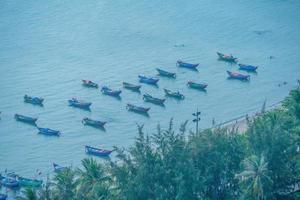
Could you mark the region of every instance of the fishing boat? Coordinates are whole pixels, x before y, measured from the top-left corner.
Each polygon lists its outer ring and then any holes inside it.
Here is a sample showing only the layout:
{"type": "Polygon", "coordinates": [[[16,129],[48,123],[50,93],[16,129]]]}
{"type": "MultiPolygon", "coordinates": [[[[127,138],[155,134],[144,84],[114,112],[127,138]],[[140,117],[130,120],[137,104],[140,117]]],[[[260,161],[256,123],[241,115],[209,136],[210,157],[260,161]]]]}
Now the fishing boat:
{"type": "Polygon", "coordinates": [[[33,97],[26,95],[24,97],[24,102],[29,103],[36,105],[43,105],[43,103],[44,99],[39,97],[33,97]]]}
{"type": "Polygon", "coordinates": [[[25,187],[41,187],[43,182],[42,180],[32,179],[22,177],[18,176],[18,179],[20,186],[25,187]]]}
{"type": "Polygon", "coordinates": [[[142,85],[135,85],[130,83],[124,82],[123,83],[123,87],[130,90],[134,91],[138,91],[139,93],[141,86],[142,85]]]}
{"type": "Polygon", "coordinates": [[[187,85],[191,88],[202,90],[206,90],[205,89],[208,85],[205,83],[197,83],[192,81],[188,81],[187,85]]]}
{"type": "Polygon", "coordinates": [[[158,78],[144,76],[142,75],[137,76],[139,77],[139,81],[142,83],[150,84],[155,85],[156,85],[159,80],[158,78]]]}
{"type": "Polygon", "coordinates": [[[218,52],[217,51],[217,55],[218,55],[220,60],[223,60],[229,62],[237,62],[237,58],[233,57],[232,55],[228,55],[218,52]]]}
{"type": "Polygon", "coordinates": [[[126,107],[128,110],[140,113],[148,113],[148,112],[150,109],[150,107],[147,108],[133,105],[134,104],[130,104],[128,103],[126,107]]]}
{"type": "Polygon", "coordinates": [[[176,78],[176,73],[169,72],[158,68],[157,68],[156,69],[161,77],[162,76],[173,78],[176,78]]]}
{"type": "Polygon", "coordinates": [[[237,64],[239,65],[239,69],[242,70],[253,72],[255,72],[258,67],[256,66],[241,64],[237,64]]]}
{"type": "Polygon", "coordinates": [[[144,94],[143,97],[144,101],[150,102],[156,104],[164,104],[164,103],[166,99],[162,99],[154,97],[148,94],[144,94]]]}
{"type": "Polygon", "coordinates": [[[89,87],[98,88],[98,84],[95,83],[89,80],[82,80],[82,84],[87,87],[89,87]]]}
{"type": "Polygon", "coordinates": [[[227,72],[229,76],[229,78],[241,80],[248,81],[250,79],[250,75],[246,75],[235,72],[233,72],[227,71],[227,72]]]}
{"type": "Polygon", "coordinates": [[[37,118],[34,118],[18,114],[14,114],[16,115],[14,116],[17,121],[19,121],[27,123],[36,125],[37,118]]]}
{"type": "Polygon", "coordinates": [[[0,184],[6,187],[11,188],[15,188],[19,187],[19,183],[17,179],[14,177],[7,176],[7,177],[0,176],[1,177],[0,184]]]}
{"type": "Polygon", "coordinates": [[[87,125],[95,127],[104,127],[104,125],[108,122],[94,120],[86,117],[86,118],[83,119],[82,122],[84,125],[87,125]]]}
{"type": "Polygon", "coordinates": [[[49,136],[60,136],[61,132],[60,134],[60,131],[47,128],[43,128],[37,127],[39,131],[39,134],[41,134],[49,136]]]}
{"type": "Polygon", "coordinates": [[[63,171],[67,169],[67,167],[58,165],[59,164],[53,163],[54,172],[58,173],[63,171]]]}
{"type": "Polygon", "coordinates": [[[6,200],[7,199],[7,195],[5,194],[1,194],[0,192],[0,200],[6,200]]]}
{"type": "Polygon", "coordinates": [[[198,66],[200,64],[193,64],[184,62],[180,60],[178,60],[176,64],[177,64],[177,66],[186,68],[193,69],[195,70],[198,66]]]}
{"type": "Polygon", "coordinates": [[[104,86],[101,88],[101,92],[106,95],[117,97],[119,97],[122,91],[120,90],[113,90],[107,87],[108,86],[104,86]]]}
{"type": "Polygon", "coordinates": [[[175,92],[172,91],[167,89],[164,89],[165,95],[171,97],[178,99],[182,99],[181,100],[185,98],[184,95],[177,91],[175,92]]]}
{"type": "Polygon", "coordinates": [[[109,156],[112,152],[111,150],[106,150],[98,148],[93,147],[86,145],[85,148],[85,152],[88,154],[101,157],[105,157],[109,156]]]}
{"type": "Polygon", "coordinates": [[[89,109],[92,103],[88,102],[80,101],[82,100],[78,100],[75,98],[71,98],[73,99],[68,100],[70,106],[84,109],[89,109]]]}

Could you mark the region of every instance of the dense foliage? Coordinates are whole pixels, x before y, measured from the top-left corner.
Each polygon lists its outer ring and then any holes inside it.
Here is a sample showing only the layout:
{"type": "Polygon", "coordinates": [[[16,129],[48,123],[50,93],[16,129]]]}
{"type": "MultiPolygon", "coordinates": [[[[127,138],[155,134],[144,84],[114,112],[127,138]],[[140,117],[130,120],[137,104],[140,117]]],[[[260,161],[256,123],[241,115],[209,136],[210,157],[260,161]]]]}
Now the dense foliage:
{"type": "Polygon", "coordinates": [[[59,200],[69,200],[73,199],[88,200],[103,200],[107,199],[130,200],[194,200],[253,199],[260,200],[283,199],[288,200],[299,199],[299,194],[295,192],[300,181],[300,156],[299,152],[300,138],[300,89],[291,90],[282,107],[262,114],[249,121],[249,129],[244,133],[238,133],[235,129],[229,130],[222,128],[203,130],[196,134],[186,131],[187,121],[183,124],[178,132],[174,131],[172,119],[167,130],[163,130],[158,126],[157,133],[149,135],[144,134],[142,125],[138,127],[138,136],[133,146],[127,150],[116,148],[117,155],[116,159],[100,163],[93,159],[83,159],[81,169],[68,169],[58,174],[41,189],[36,191],[32,189],[25,189],[22,199],[59,200]]]}

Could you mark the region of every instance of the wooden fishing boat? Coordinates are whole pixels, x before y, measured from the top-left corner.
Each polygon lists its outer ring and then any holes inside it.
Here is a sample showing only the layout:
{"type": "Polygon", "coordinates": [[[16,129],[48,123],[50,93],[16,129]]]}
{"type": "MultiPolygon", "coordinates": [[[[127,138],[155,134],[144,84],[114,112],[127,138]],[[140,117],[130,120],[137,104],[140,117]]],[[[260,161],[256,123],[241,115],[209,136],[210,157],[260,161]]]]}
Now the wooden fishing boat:
{"type": "Polygon", "coordinates": [[[13,177],[7,176],[6,177],[0,176],[0,184],[5,187],[11,188],[15,188],[19,187],[19,181],[15,178],[17,177],[13,177]]]}
{"type": "Polygon", "coordinates": [[[0,200],[6,200],[7,199],[7,195],[5,194],[1,194],[0,192],[0,200]]]}
{"type": "Polygon", "coordinates": [[[87,125],[95,127],[104,127],[104,125],[108,122],[94,120],[86,117],[86,118],[83,119],[82,122],[84,125],[87,125]]]}
{"type": "Polygon", "coordinates": [[[155,85],[156,85],[159,80],[158,78],[144,76],[142,75],[137,76],[139,77],[139,81],[142,83],[150,84],[155,85]]]}
{"type": "Polygon", "coordinates": [[[36,125],[37,118],[34,118],[18,114],[14,114],[16,115],[14,116],[17,121],[21,121],[22,122],[31,124],[36,125]]]}
{"type": "Polygon", "coordinates": [[[135,85],[130,83],[124,82],[123,83],[123,87],[130,90],[134,91],[138,91],[139,93],[141,86],[142,85],[135,85]]]}
{"type": "Polygon", "coordinates": [[[58,173],[63,171],[67,169],[67,167],[58,165],[59,164],[53,163],[54,172],[58,173]]]}
{"type": "Polygon", "coordinates": [[[90,102],[86,102],[79,100],[75,99],[77,98],[73,98],[69,100],[68,101],[70,106],[84,109],[89,109],[92,103],[90,102]]]}
{"type": "Polygon", "coordinates": [[[236,79],[240,80],[247,81],[250,79],[250,75],[246,75],[235,72],[233,72],[227,71],[227,72],[229,76],[229,78],[236,79]]]}
{"type": "Polygon", "coordinates": [[[237,58],[233,57],[232,55],[228,55],[218,52],[217,51],[217,55],[218,55],[220,60],[223,60],[229,62],[237,62],[237,58]]]}
{"type": "Polygon", "coordinates": [[[161,77],[162,76],[173,78],[176,78],[176,73],[169,72],[158,68],[157,68],[156,69],[161,77]]]}
{"type": "Polygon", "coordinates": [[[187,85],[191,88],[202,90],[204,90],[208,85],[205,83],[197,83],[192,81],[188,81],[187,85]]]}
{"type": "Polygon", "coordinates": [[[89,80],[82,80],[82,84],[87,87],[89,87],[98,88],[98,84],[95,83],[89,80]]]}
{"type": "Polygon", "coordinates": [[[184,95],[177,91],[175,92],[172,91],[167,89],[164,89],[165,95],[171,97],[182,100],[185,98],[184,95]]]}
{"type": "Polygon", "coordinates": [[[60,136],[61,132],[60,134],[60,131],[47,128],[43,128],[37,127],[39,131],[39,134],[41,134],[49,136],[60,136]]]}
{"type": "Polygon", "coordinates": [[[164,103],[166,99],[162,99],[154,97],[148,94],[144,94],[143,97],[144,101],[150,102],[156,104],[164,104],[164,103]]]}
{"type": "Polygon", "coordinates": [[[18,179],[20,186],[25,187],[41,187],[43,182],[42,180],[32,179],[22,177],[18,176],[18,179]]]}
{"type": "Polygon", "coordinates": [[[193,69],[195,70],[198,66],[200,64],[193,64],[184,62],[180,60],[178,60],[176,64],[177,64],[177,66],[186,68],[193,69]]]}
{"type": "Polygon", "coordinates": [[[106,95],[117,97],[119,97],[122,91],[120,90],[113,90],[107,87],[108,86],[104,86],[101,88],[101,92],[106,95]]]}
{"type": "Polygon", "coordinates": [[[43,105],[43,103],[44,99],[39,97],[33,97],[26,95],[24,97],[24,102],[29,103],[36,105],[43,105]]]}
{"type": "Polygon", "coordinates": [[[237,64],[239,65],[239,69],[242,70],[253,72],[255,72],[258,67],[258,66],[247,65],[243,64],[237,64]]]}
{"type": "Polygon", "coordinates": [[[97,148],[90,146],[86,145],[85,148],[85,152],[88,154],[101,157],[105,157],[109,156],[112,152],[111,150],[106,150],[98,148],[97,148]]]}
{"type": "Polygon", "coordinates": [[[126,108],[131,111],[137,112],[140,113],[148,113],[148,112],[150,109],[150,107],[147,108],[133,105],[134,104],[127,104],[126,108]]]}

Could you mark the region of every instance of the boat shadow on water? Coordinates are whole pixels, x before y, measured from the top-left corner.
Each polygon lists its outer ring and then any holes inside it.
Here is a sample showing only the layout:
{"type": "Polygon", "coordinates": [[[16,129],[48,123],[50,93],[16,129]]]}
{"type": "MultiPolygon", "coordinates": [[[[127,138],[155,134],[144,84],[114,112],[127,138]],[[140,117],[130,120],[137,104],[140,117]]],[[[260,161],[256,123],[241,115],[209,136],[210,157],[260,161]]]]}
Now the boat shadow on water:
{"type": "Polygon", "coordinates": [[[76,107],[69,105],[69,107],[74,108],[72,109],[78,110],[78,109],[86,111],[91,112],[91,108],[87,107],[76,107]]]}
{"type": "Polygon", "coordinates": [[[227,80],[234,81],[234,80],[237,81],[245,83],[250,83],[250,78],[248,79],[243,79],[243,80],[230,77],[227,77],[227,80]]]}
{"type": "Polygon", "coordinates": [[[150,115],[147,113],[133,110],[128,110],[128,112],[130,112],[138,114],[148,118],[150,118],[150,115]]]}

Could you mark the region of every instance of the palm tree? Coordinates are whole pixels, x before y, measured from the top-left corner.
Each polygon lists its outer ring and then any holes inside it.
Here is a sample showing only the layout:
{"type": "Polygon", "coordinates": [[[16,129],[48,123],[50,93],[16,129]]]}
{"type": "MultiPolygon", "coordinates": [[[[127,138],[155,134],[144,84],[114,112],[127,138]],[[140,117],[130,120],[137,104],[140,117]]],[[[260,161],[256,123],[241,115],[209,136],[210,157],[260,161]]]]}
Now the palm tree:
{"type": "Polygon", "coordinates": [[[26,188],[23,192],[22,190],[22,196],[18,196],[16,199],[21,200],[38,200],[38,196],[35,189],[30,188],[26,188]]]}
{"type": "Polygon", "coordinates": [[[249,158],[245,159],[243,163],[244,167],[244,171],[237,175],[240,179],[242,184],[246,187],[246,195],[247,195],[258,200],[262,200],[266,199],[266,197],[270,195],[268,190],[272,183],[272,179],[268,176],[269,172],[268,168],[268,164],[265,160],[264,156],[262,155],[258,157],[254,155],[249,158]]]}

